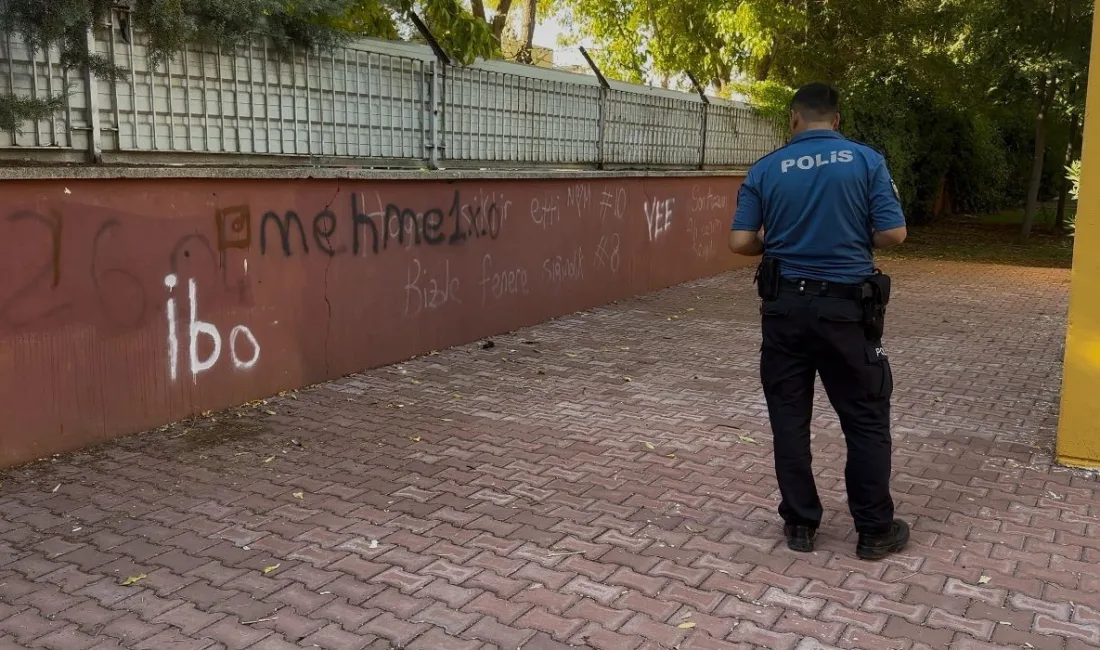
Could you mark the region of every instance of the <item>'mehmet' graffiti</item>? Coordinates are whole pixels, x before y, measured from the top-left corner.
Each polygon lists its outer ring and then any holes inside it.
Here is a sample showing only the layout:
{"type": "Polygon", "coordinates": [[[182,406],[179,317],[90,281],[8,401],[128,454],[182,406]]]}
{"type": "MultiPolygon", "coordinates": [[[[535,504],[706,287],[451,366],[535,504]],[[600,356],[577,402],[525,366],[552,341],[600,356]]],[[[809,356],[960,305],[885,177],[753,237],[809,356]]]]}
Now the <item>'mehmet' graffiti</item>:
{"type": "Polygon", "coordinates": [[[349,216],[341,218],[328,207],[314,214],[308,228],[300,215],[293,211],[287,211],[281,216],[272,210],[264,214],[259,225],[260,254],[267,254],[270,236],[276,237],[284,255],[290,257],[298,247],[304,255],[316,250],[330,257],[348,251],[347,246],[334,241],[343,222],[351,232],[351,253],[356,256],[370,252],[377,254],[392,247],[405,248],[416,246],[458,245],[470,239],[487,238],[494,240],[499,237],[510,203],[492,194],[481,194],[473,203],[463,203],[460,192],[456,190],[449,208],[433,208],[420,212],[391,203],[371,213],[358,193],[351,195],[349,216]]]}

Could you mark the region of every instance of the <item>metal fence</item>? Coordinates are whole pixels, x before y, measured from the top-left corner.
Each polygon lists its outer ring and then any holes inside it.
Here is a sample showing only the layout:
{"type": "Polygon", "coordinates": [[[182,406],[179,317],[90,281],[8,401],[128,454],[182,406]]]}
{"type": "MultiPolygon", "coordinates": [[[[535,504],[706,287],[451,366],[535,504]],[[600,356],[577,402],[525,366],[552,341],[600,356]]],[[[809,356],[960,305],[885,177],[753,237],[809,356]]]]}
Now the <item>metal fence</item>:
{"type": "Polygon", "coordinates": [[[454,68],[437,60],[428,47],[365,40],[337,51],[279,54],[258,43],[232,53],[195,47],[160,65],[151,66],[142,35],[123,32],[116,21],[98,26],[89,36],[89,47],[129,71],[128,78],[114,83],[92,77],[87,70],[63,70],[58,51],[31,52],[15,35],[2,36],[0,92],[39,98],[67,95],[67,106],[49,119],[26,123],[20,131],[0,134],[0,158],[87,160],[150,163],[180,162],[235,163],[243,161],[378,166],[629,167],[744,167],[781,144],[776,126],[742,104],[614,82],[605,87],[594,77],[501,62],[454,68]]]}

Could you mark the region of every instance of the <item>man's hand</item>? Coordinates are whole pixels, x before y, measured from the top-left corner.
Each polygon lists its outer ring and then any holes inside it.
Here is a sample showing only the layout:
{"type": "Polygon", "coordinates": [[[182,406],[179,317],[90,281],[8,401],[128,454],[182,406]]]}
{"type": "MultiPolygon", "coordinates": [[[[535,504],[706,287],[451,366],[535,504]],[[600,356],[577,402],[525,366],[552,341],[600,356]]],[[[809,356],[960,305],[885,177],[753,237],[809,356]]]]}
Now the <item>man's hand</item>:
{"type": "Polygon", "coordinates": [[[883,231],[874,232],[873,237],[874,246],[879,249],[893,247],[901,244],[907,239],[907,229],[905,226],[883,231]]]}
{"type": "Polygon", "coordinates": [[[753,257],[762,255],[764,251],[763,232],[763,228],[758,232],[743,230],[731,230],[729,238],[729,249],[736,254],[753,257]]]}

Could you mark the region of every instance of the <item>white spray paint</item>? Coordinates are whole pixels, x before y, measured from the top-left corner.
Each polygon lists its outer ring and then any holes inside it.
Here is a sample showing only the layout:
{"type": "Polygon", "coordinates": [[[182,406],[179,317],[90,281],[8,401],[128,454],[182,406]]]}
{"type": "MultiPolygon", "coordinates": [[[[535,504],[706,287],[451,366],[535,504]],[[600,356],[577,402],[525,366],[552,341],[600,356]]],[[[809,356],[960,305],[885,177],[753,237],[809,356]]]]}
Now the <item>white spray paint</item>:
{"type": "MultiPolygon", "coordinates": [[[[167,302],[168,345],[170,376],[174,382],[178,376],[178,327],[176,315],[176,304],[174,298],[170,297],[167,302]]],[[[174,274],[170,274],[164,278],[164,284],[168,289],[170,294],[178,284],[178,277],[174,274]]]]}
{"type": "Polygon", "coordinates": [[[652,201],[647,201],[644,206],[649,230],[650,241],[655,241],[670,230],[673,219],[673,208],[675,204],[675,198],[669,198],[664,200],[653,199],[652,201]]]}
{"type": "Polygon", "coordinates": [[[621,220],[625,214],[627,205],[627,193],[624,187],[614,188],[608,185],[602,191],[599,205],[600,211],[600,218],[602,222],[609,214],[621,220]]]}
{"type": "Polygon", "coordinates": [[[193,381],[197,381],[197,376],[213,367],[217,362],[221,352],[221,337],[217,329],[213,324],[198,320],[197,315],[197,281],[190,278],[189,282],[190,324],[189,330],[190,338],[189,346],[191,370],[193,381]],[[203,334],[209,336],[213,344],[213,348],[206,360],[200,360],[198,348],[199,336],[203,334]]]}
{"type": "Polygon", "coordinates": [[[462,303],[457,294],[460,286],[460,281],[458,277],[452,277],[450,271],[449,260],[444,260],[442,267],[442,273],[430,273],[421,263],[419,259],[413,258],[408,269],[407,282],[405,286],[406,296],[405,316],[414,316],[426,309],[437,309],[447,304],[456,303],[462,303]]]}
{"type": "Polygon", "coordinates": [[[620,251],[621,239],[619,234],[613,233],[610,238],[606,236],[601,238],[596,250],[594,264],[596,269],[610,268],[611,273],[617,273],[619,269],[621,261],[621,255],[620,251]]]}
{"type": "Polygon", "coordinates": [[[529,295],[529,280],[527,270],[520,268],[510,268],[503,270],[494,269],[492,259],[488,253],[483,256],[483,269],[481,283],[483,297],[482,304],[486,305],[489,297],[497,299],[507,296],[529,295]]]}
{"type": "Polygon", "coordinates": [[[255,366],[259,359],[260,355],[260,347],[257,340],[249,328],[242,325],[238,325],[231,330],[230,339],[230,349],[233,363],[235,368],[239,370],[248,370],[255,366]],[[253,350],[252,356],[249,360],[245,361],[241,359],[237,351],[237,337],[243,334],[248,340],[253,350]]]}
{"type": "MultiPolygon", "coordinates": [[[[203,321],[198,318],[198,293],[196,280],[190,278],[188,282],[189,304],[190,312],[187,332],[189,337],[188,348],[188,362],[193,381],[197,381],[198,375],[213,368],[221,357],[223,340],[218,328],[212,323],[203,321]],[[199,341],[201,336],[209,337],[213,348],[205,359],[199,358],[199,341]]],[[[247,326],[237,325],[231,331],[229,338],[230,353],[233,366],[238,370],[247,370],[253,368],[258,363],[261,353],[261,347],[256,337],[247,326]],[[251,356],[246,359],[242,359],[239,349],[238,340],[243,336],[252,348],[251,356]]],[[[176,300],[172,296],[167,300],[168,348],[170,375],[174,382],[178,377],[179,371],[179,327],[176,300]]],[[[178,286],[178,277],[173,273],[165,277],[164,282],[170,293],[178,286]]]]}

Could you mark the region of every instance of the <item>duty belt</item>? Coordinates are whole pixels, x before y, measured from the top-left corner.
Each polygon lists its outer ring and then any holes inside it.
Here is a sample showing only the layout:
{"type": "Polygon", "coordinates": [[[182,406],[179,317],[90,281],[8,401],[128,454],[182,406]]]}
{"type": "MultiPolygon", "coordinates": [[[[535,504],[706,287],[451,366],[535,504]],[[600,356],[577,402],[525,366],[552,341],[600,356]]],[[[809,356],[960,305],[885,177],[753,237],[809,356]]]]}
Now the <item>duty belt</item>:
{"type": "Polygon", "coordinates": [[[834,283],[815,280],[801,280],[783,279],[780,283],[780,290],[784,293],[795,293],[799,295],[811,295],[854,300],[859,301],[863,299],[863,290],[861,285],[834,283]]]}

